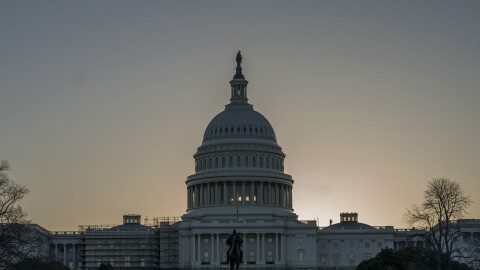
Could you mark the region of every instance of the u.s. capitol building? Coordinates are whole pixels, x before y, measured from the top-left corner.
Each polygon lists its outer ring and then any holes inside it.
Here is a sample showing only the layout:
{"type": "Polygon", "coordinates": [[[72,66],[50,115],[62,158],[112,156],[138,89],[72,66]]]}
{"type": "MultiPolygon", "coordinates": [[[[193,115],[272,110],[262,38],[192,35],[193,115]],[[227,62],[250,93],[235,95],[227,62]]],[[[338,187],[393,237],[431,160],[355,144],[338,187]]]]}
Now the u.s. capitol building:
{"type": "MultiPolygon", "coordinates": [[[[362,261],[374,257],[383,247],[396,249],[408,246],[424,246],[422,240],[413,240],[410,236],[416,234],[415,230],[398,230],[391,226],[375,227],[359,222],[357,213],[340,213],[340,222],[323,228],[318,227],[315,220],[300,221],[294,211],[292,196],[294,182],[293,177],[283,172],[285,155],[277,141],[276,133],[269,121],[249,104],[247,96],[248,82],[243,74],[241,64],[242,56],[238,53],[236,71],[230,83],[231,98],[225,109],[212,119],[205,130],[202,142],[194,155],[196,173],[186,178],[187,210],[180,219],[156,219],[154,223],[141,224],[140,215],[126,215],[122,226],[81,226],[77,232],[49,232],[50,245],[47,254],[73,269],[97,269],[101,263],[111,264],[115,269],[149,269],[170,268],[193,269],[226,269],[227,238],[234,228],[243,236],[244,263],[241,269],[340,269],[352,269],[362,261]]],[[[466,243],[471,239],[480,239],[480,220],[458,220],[456,229],[463,234],[462,240],[466,243]]]]}

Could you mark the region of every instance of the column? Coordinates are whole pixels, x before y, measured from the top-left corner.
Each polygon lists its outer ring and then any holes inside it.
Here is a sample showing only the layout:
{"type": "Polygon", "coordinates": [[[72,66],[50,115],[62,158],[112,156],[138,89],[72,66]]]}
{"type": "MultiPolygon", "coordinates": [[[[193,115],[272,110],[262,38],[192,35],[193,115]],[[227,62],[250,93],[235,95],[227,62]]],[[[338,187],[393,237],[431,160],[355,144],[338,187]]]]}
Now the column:
{"type": "Polygon", "coordinates": [[[279,260],[279,240],[278,233],[275,233],[275,260],[278,264],[279,260]]]}
{"type": "Polygon", "coordinates": [[[282,198],[281,200],[281,195],[282,185],[278,184],[275,184],[276,188],[275,189],[275,193],[277,194],[276,198],[277,197],[276,205],[279,206],[281,206],[282,198]]]}
{"type": "Polygon", "coordinates": [[[245,189],[245,181],[242,181],[242,204],[243,206],[246,202],[245,189]]]}
{"type": "Polygon", "coordinates": [[[194,234],[192,234],[191,239],[191,243],[192,241],[191,245],[192,249],[191,258],[192,265],[196,260],[196,254],[195,241],[196,235],[194,234]]]}
{"type": "Polygon", "coordinates": [[[245,235],[243,243],[243,259],[245,264],[247,263],[248,257],[248,246],[247,248],[248,238],[246,232],[245,235]]]}
{"type": "Polygon", "coordinates": [[[201,263],[202,259],[201,258],[201,234],[198,234],[197,241],[197,250],[198,258],[197,256],[198,260],[197,261],[201,263]]]}
{"type": "Polygon", "coordinates": [[[197,203],[198,198],[197,189],[196,185],[192,186],[192,204],[194,208],[197,207],[198,204],[197,203]]]}
{"type": "Polygon", "coordinates": [[[207,197],[206,195],[207,199],[205,205],[211,205],[211,200],[210,187],[210,183],[208,183],[206,184],[207,192],[207,197]]]}
{"type": "Polygon", "coordinates": [[[223,187],[224,201],[224,205],[227,205],[227,196],[228,198],[227,193],[227,183],[225,180],[223,183],[223,187]]]}
{"type": "Polygon", "coordinates": [[[204,198],[203,194],[204,196],[203,188],[203,184],[200,184],[200,197],[199,195],[200,200],[199,205],[200,207],[204,206],[204,200],[203,196],[204,198]]]}
{"type": "MultiPolygon", "coordinates": [[[[250,205],[253,205],[254,204],[255,192],[254,193],[255,182],[253,181],[251,181],[250,199],[250,205]]],[[[256,199],[258,199],[257,197],[256,199]]]]}
{"type": "Polygon", "coordinates": [[[76,251],[75,244],[73,244],[73,252],[72,256],[73,268],[74,270],[77,269],[76,264],[76,251]]]}
{"type": "Polygon", "coordinates": [[[59,260],[58,259],[58,244],[56,244],[54,245],[55,251],[55,261],[59,260]]]}
{"type": "Polygon", "coordinates": [[[187,187],[187,209],[190,209],[191,207],[190,200],[191,202],[191,187],[187,187]]]}
{"type": "Polygon", "coordinates": [[[220,234],[217,234],[216,252],[217,258],[216,256],[216,260],[217,264],[220,264],[220,244],[219,240],[220,238],[220,234]]]}
{"type": "Polygon", "coordinates": [[[210,259],[211,257],[210,261],[211,265],[213,265],[215,260],[214,244],[215,233],[214,235],[212,232],[211,237],[211,254],[210,259]]]}
{"type": "Polygon", "coordinates": [[[67,266],[67,247],[65,243],[64,246],[64,252],[63,257],[64,255],[63,261],[63,265],[67,266]]]}
{"type": "Polygon", "coordinates": [[[293,205],[292,196],[292,187],[289,187],[289,205],[291,209],[293,205]]]}
{"type": "Polygon", "coordinates": [[[285,245],[286,238],[285,234],[282,234],[281,237],[281,246],[280,244],[281,250],[281,261],[282,263],[286,263],[285,256],[286,256],[285,251],[286,253],[286,243],[285,245]]]}
{"type": "Polygon", "coordinates": [[[219,184],[217,181],[215,184],[215,205],[218,205],[216,206],[220,205],[220,199],[218,186],[219,184]]]}
{"type": "Polygon", "coordinates": [[[265,233],[262,233],[261,236],[262,236],[262,240],[261,255],[262,259],[261,262],[264,263],[265,263],[265,233]]]}
{"type": "Polygon", "coordinates": [[[232,183],[233,188],[233,192],[232,196],[234,199],[233,203],[236,203],[234,204],[238,203],[238,197],[236,191],[236,183],[234,180],[232,183]]]}
{"type": "Polygon", "coordinates": [[[263,187],[263,182],[260,182],[260,191],[258,195],[260,196],[260,204],[263,205],[264,205],[263,196],[264,198],[263,194],[264,196],[263,192],[264,194],[263,187]]]}
{"type": "Polygon", "coordinates": [[[268,200],[268,204],[271,205],[273,201],[272,198],[272,189],[271,182],[269,182],[268,185],[268,191],[269,195],[268,198],[269,196],[268,200]]]}
{"type": "Polygon", "coordinates": [[[260,240],[259,233],[256,233],[256,244],[257,250],[256,263],[258,264],[260,261],[260,240]]]}

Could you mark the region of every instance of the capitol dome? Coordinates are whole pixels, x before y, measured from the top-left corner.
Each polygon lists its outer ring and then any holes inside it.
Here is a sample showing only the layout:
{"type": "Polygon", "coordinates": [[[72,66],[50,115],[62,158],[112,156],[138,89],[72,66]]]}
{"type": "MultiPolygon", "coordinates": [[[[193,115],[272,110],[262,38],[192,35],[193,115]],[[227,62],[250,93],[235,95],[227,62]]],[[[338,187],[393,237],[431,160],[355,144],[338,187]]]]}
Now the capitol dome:
{"type": "Polygon", "coordinates": [[[225,110],[214,117],[208,125],[204,133],[203,142],[211,140],[227,138],[255,138],[269,140],[276,142],[276,139],[274,131],[268,120],[261,114],[255,111],[251,105],[233,105],[231,104],[226,106],[225,110]]]}
{"type": "Polygon", "coordinates": [[[182,217],[185,219],[203,217],[220,218],[227,217],[236,211],[234,207],[242,206],[243,216],[264,216],[273,215],[286,218],[296,218],[292,206],[292,196],[293,180],[291,176],[284,173],[284,161],[285,155],[277,142],[274,130],[269,121],[261,114],[253,109],[252,105],[248,103],[247,92],[248,82],[243,74],[241,65],[242,57],[239,51],[237,55],[236,73],[231,81],[231,95],[230,102],[223,111],[216,115],[210,122],[205,130],[202,142],[194,155],[195,163],[195,174],[189,176],[186,181],[187,187],[187,213],[182,217]]]}

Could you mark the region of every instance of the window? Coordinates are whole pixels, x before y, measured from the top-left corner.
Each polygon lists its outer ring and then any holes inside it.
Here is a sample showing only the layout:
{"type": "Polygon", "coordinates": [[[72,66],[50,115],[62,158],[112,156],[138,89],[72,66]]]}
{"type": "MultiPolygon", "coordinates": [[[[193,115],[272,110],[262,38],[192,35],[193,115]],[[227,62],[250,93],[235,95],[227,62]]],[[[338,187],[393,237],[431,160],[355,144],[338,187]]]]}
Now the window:
{"type": "Polygon", "coordinates": [[[245,167],[248,167],[248,156],[245,156],[245,167]]]}
{"type": "Polygon", "coordinates": [[[218,168],[218,164],[219,166],[218,161],[218,157],[215,157],[215,168],[218,168]]]}
{"type": "Polygon", "coordinates": [[[348,262],[349,266],[356,266],[355,258],[355,254],[352,252],[348,254],[348,262]]]}
{"type": "Polygon", "coordinates": [[[140,260],[140,265],[141,267],[145,267],[145,260],[146,259],[142,258],[140,260]]]}
{"type": "Polygon", "coordinates": [[[319,260],[321,268],[322,267],[326,267],[327,265],[327,254],[321,254],[319,260]]]}
{"type": "Polygon", "coordinates": [[[233,167],[233,158],[231,155],[229,158],[229,167],[233,167]]]}
{"type": "Polygon", "coordinates": [[[297,261],[300,262],[304,262],[305,251],[302,249],[300,250],[298,250],[297,253],[297,261]]]}
{"type": "Polygon", "coordinates": [[[240,156],[237,156],[237,167],[240,167],[241,160],[240,156]]]}
{"type": "Polygon", "coordinates": [[[372,256],[370,253],[365,253],[363,256],[363,260],[367,260],[373,257],[372,256]]]}
{"type": "MultiPolygon", "coordinates": [[[[228,252],[224,251],[222,253],[222,262],[226,262],[227,260],[227,253],[228,252]]],[[[226,240],[225,238],[224,240],[226,240]]]]}
{"type": "Polygon", "coordinates": [[[249,243],[253,243],[254,242],[254,238],[250,238],[248,239],[249,243]]]}
{"type": "Polygon", "coordinates": [[[271,237],[267,237],[267,241],[268,243],[272,243],[273,242],[273,238],[271,237]]]}
{"type": "Polygon", "coordinates": [[[377,246],[378,248],[382,248],[383,246],[383,242],[379,241],[378,243],[377,241],[377,246]]]}
{"type": "Polygon", "coordinates": [[[255,252],[252,250],[250,250],[248,256],[248,262],[255,262],[255,252]]]}
{"type": "Polygon", "coordinates": [[[263,159],[261,156],[259,159],[259,167],[262,168],[263,168],[263,159]]]}
{"type": "Polygon", "coordinates": [[[209,238],[204,238],[203,241],[206,245],[207,244],[209,243],[209,238]]]}
{"type": "Polygon", "coordinates": [[[370,243],[371,242],[367,241],[364,243],[365,247],[366,248],[370,248],[370,243]]]}
{"type": "Polygon", "coordinates": [[[226,160],[226,158],[224,157],[222,157],[222,168],[225,168],[226,160]]]}
{"type": "Polygon", "coordinates": [[[267,252],[267,263],[269,262],[273,262],[273,251],[269,250],[267,252]]]}
{"type": "Polygon", "coordinates": [[[320,249],[326,249],[327,247],[327,242],[325,241],[321,241],[319,244],[320,249]]]}
{"type": "Polygon", "coordinates": [[[207,251],[205,251],[203,255],[204,255],[203,258],[203,262],[205,263],[209,263],[210,259],[209,261],[209,252],[207,251]]]}
{"type": "Polygon", "coordinates": [[[256,167],[256,158],[254,155],[252,158],[252,166],[255,167],[256,167]]]}
{"type": "Polygon", "coordinates": [[[333,248],[338,249],[339,247],[339,243],[338,242],[334,242],[333,247],[333,248]]]}
{"type": "Polygon", "coordinates": [[[212,158],[210,158],[209,161],[209,169],[212,169],[212,165],[213,161],[212,163],[212,158]]]}
{"type": "Polygon", "coordinates": [[[332,256],[332,260],[333,266],[337,267],[340,266],[340,254],[333,254],[332,256]]]}
{"type": "Polygon", "coordinates": [[[304,243],[304,239],[305,238],[301,237],[299,238],[298,239],[298,243],[303,244],[304,243]]]}
{"type": "Polygon", "coordinates": [[[355,247],[355,243],[353,242],[349,242],[349,248],[352,249],[355,247]]]}

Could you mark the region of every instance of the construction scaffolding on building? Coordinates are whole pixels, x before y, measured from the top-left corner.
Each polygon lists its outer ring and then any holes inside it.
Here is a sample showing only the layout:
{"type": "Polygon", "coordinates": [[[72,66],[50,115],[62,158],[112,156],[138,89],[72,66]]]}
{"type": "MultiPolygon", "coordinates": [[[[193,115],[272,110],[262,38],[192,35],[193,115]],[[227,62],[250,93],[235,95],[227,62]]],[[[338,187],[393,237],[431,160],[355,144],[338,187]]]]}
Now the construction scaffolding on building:
{"type": "Polygon", "coordinates": [[[118,270],[137,269],[151,270],[158,269],[158,246],[156,238],[156,230],[150,226],[141,225],[141,216],[129,214],[123,216],[123,224],[119,225],[80,225],[79,230],[82,236],[82,247],[80,250],[81,263],[78,269],[85,270],[97,270],[101,264],[108,264],[118,270]]]}
{"type": "Polygon", "coordinates": [[[179,267],[179,227],[180,217],[157,217],[149,220],[148,224],[146,219],[146,224],[153,227],[156,229],[156,236],[158,240],[158,245],[159,269],[175,269],[179,267]]]}

